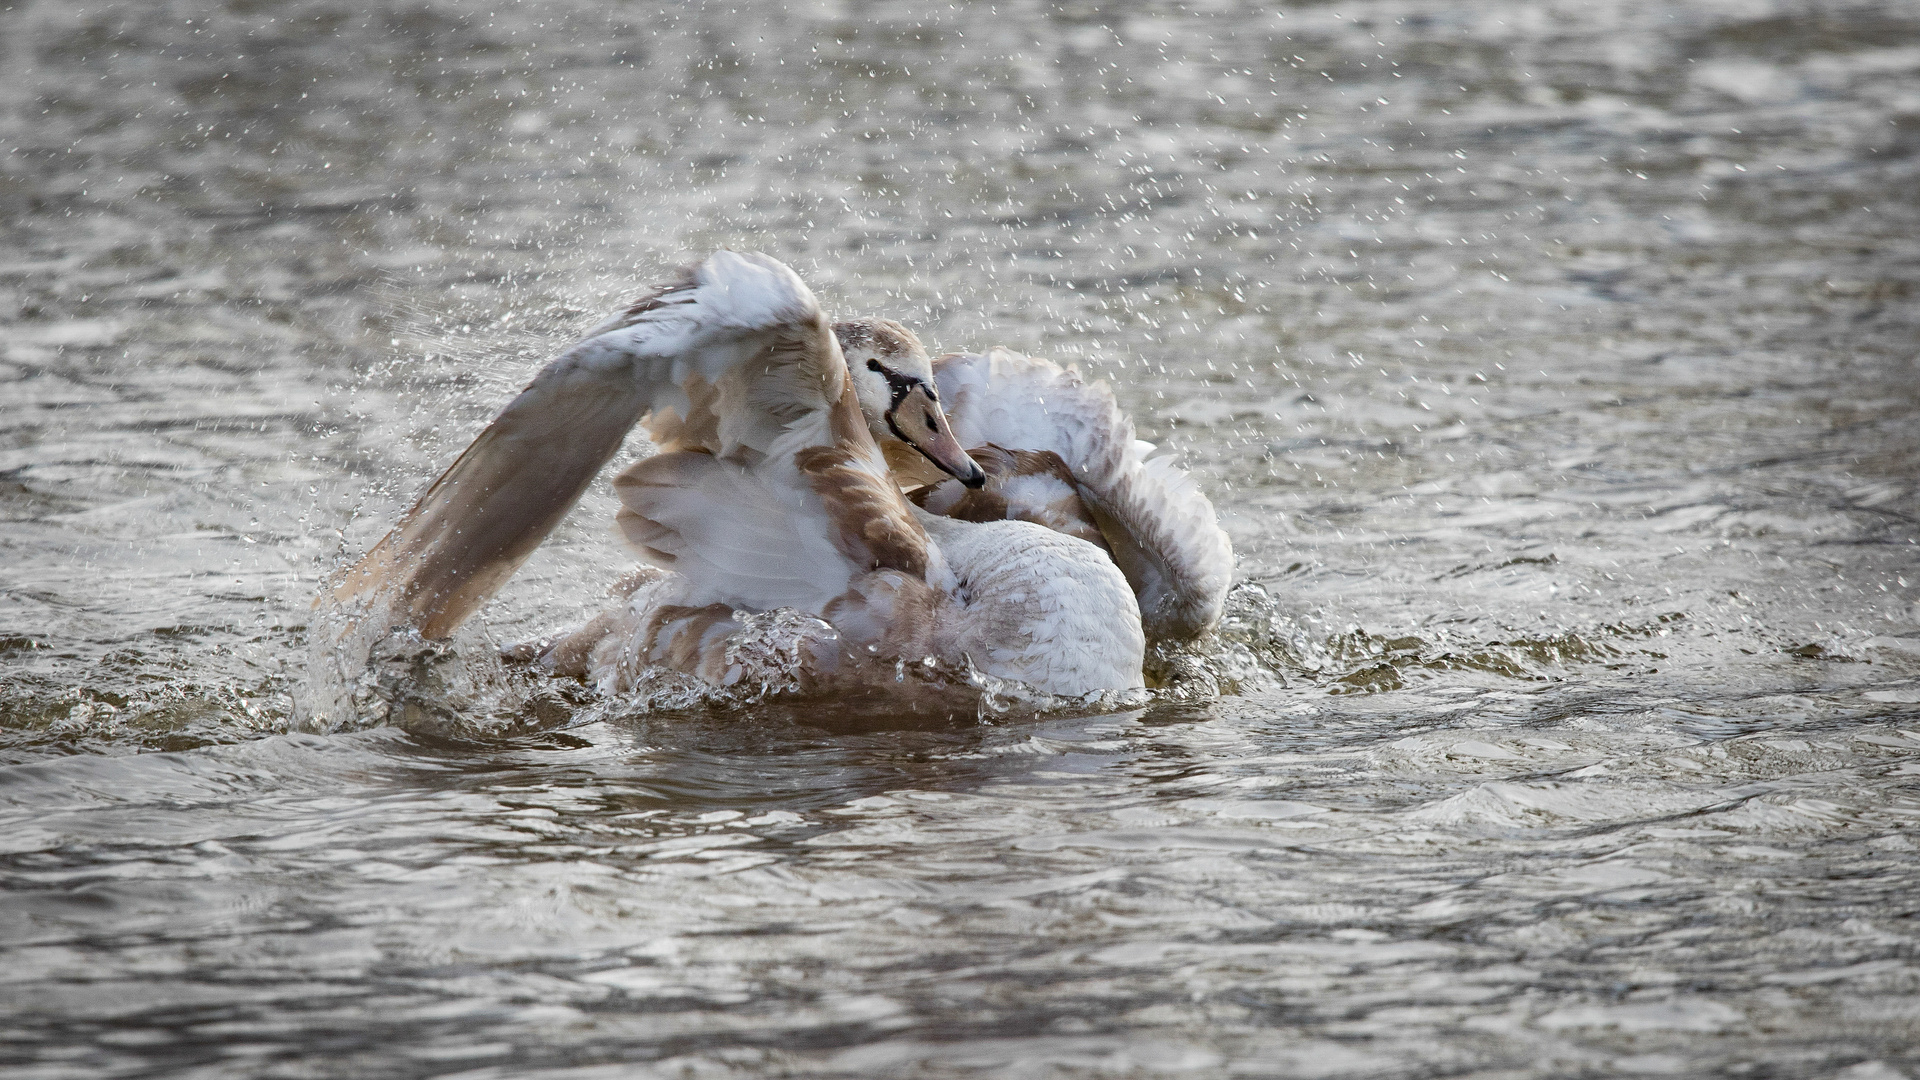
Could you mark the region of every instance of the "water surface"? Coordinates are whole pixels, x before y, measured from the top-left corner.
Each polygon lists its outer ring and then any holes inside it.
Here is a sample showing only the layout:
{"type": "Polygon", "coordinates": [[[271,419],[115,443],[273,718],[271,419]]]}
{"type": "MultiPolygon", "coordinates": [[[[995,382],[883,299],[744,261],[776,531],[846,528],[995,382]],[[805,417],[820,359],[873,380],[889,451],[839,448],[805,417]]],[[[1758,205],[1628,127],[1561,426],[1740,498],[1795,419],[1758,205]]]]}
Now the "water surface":
{"type": "Polygon", "coordinates": [[[921,4],[743,4],[703,11],[592,3],[25,3],[0,10],[0,643],[0,1061],[17,1077],[1242,1076],[1914,1076],[1919,1069],[1920,563],[1920,17],[1904,3],[921,4]],[[952,722],[848,716],[831,707],[600,715],[586,694],[501,673],[488,649],[578,617],[625,566],[601,487],[461,640],[445,709],[400,725],[301,709],[329,673],[306,637],[319,578],[366,545],[559,344],[687,259],[723,245],[765,250],[795,265],[835,312],[902,318],[938,349],[1009,345],[1108,377],[1149,438],[1178,446],[1215,500],[1242,558],[1231,620],[1184,690],[1125,714],[952,722]]]}

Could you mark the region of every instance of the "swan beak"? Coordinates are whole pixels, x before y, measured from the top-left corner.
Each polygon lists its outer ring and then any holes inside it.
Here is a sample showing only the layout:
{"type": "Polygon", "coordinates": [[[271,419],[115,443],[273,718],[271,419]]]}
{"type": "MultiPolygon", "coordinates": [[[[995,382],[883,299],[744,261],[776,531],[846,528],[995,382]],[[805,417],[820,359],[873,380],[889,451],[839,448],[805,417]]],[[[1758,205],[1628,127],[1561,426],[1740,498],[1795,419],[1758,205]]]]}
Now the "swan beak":
{"type": "Polygon", "coordinates": [[[936,466],[970,488],[980,488],[986,483],[986,474],[959,443],[937,401],[921,386],[916,386],[902,396],[886,414],[887,423],[895,436],[912,446],[936,466]]]}

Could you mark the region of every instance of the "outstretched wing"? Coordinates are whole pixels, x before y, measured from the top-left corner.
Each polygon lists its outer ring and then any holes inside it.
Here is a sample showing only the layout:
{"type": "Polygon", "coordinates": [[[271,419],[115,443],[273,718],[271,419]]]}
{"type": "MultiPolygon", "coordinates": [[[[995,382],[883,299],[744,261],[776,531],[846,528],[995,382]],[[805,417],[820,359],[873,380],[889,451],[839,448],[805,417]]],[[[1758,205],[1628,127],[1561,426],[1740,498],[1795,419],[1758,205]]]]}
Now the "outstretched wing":
{"type": "Polygon", "coordinates": [[[842,397],[846,375],[833,337],[813,295],[789,268],[765,255],[720,252],[601,326],[549,364],[428,489],[389,534],[350,569],[332,593],[337,600],[378,599],[391,605],[391,618],[416,626],[428,638],[446,637],[503,584],[569,511],[636,422],[645,419],[671,444],[750,463],[767,453],[796,415],[842,397]]]}
{"type": "Polygon", "coordinates": [[[933,361],[939,393],[956,437],[968,449],[990,443],[1010,450],[1047,451],[1060,457],[1137,598],[1149,640],[1189,639],[1211,628],[1220,618],[1232,575],[1232,547],[1209,502],[1191,476],[1163,457],[1143,461],[1133,427],[1104,383],[1088,384],[1072,369],[996,347],[985,354],[952,354],[933,361]]]}

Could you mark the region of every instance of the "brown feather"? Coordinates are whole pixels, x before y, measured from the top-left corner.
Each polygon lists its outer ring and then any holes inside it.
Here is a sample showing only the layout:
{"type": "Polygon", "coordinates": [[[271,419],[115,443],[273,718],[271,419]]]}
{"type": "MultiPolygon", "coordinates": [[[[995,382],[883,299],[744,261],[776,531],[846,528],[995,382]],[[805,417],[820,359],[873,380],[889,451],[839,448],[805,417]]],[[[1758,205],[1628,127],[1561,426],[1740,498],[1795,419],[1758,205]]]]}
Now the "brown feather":
{"type": "Polygon", "coordinates": [[[646,514],[647,489],[696,486],[696,473],[714,459],[707,451],[695,449],[664,452],[633,463],[616,476],[611,485],[623,504],[616,514],[616,524],[624,538],[643,558],[656,567],[669,568],[678,560],[675,551],[682,543],[677,530],[654,520],[646,514]]]}
{"type": "Polygon", "coordinates": [[[649,662],[697,676],[716,684],[724,683],[727,638],[741,628],[733,608],[718,603],[697,607],[666,605],[652,611],[646,631],[645,652],[649,662]]]}
{"type": "Polygon", "coordinates": [[[346,600],[377,592],[388,593],[400,615],[431,639],[445,638],[508,579],[579,499],[603,463],[615,453],[641,408],[637,394],[577,401],[560,410],[536,410],[530,416],[515,408],[525,395],[499,416],[424,493],[395,528],[348,571],[334,591],[335,599],[346,600]],[[562,414],[563,430],[553,430],[555,414],[562,414]]]}
{"type": "Polygon", "coordinates": [[[795,464],[803,478],[822,499],[839,528],[835,538],[836,546],[864,570],[893,569],[924,581],[929,564],[929,539],[907,509],[904,498],[890,477],[878,474],[853,451],[843,446],[811,447],[796,453],[795,464]]]}
{"type": "Polygon", "coordinates": [[[690,403],[684,415],[677,409],[658,409],[643,421],[650,441],[664,451],[699,448],[714,450],[719,443],[719,389],[697,373],[690,373],[680,384],[690,403]]]}
{"type": "Polygon", "coordinates": [[[872,437],[851,380],[843,378],[841,386],[828,415],[830,434],[835,444],[844,446],[857,445],[864,441],[870,441],[872,437]]]}
{"type": "Polygon", "coordinates": [[[1092,512],[1082,497],[1083,488],[1062,459],[1052,451],[1009,450],[991,443],[968,451],[989,477],[981,489],[969,490],[952,480],[919,488],[907,494],[909,499],[929,512],[953,519],[979,523],[1004,520],[1026,520],[1086,541],[1111,554],[1111,549],[1092,512]],[[1029,477],[1045,477],[1058,483],[1059,495],[1042,505],[1025,498],[1011,501],[1007,493],[1009,481],[1029,477]]]}
{"type": "Polygon", "coordinates": [[[911,355],[917,351],[924,353],[924,347],[914,333],[896,320],[878,318],[834,323],[831,329],[844,351],[869,350],[882,359],[893,359],[911,355]]]}
{"type": "Polygon", "coordinates": [[[829,602],[821,616],[852,645],[883,644],[888,656],[915,659],[941,651],[934,641],[942,598],[936,590],[918,578],[891,569],[863,576],[845,593],[829,602]]]}

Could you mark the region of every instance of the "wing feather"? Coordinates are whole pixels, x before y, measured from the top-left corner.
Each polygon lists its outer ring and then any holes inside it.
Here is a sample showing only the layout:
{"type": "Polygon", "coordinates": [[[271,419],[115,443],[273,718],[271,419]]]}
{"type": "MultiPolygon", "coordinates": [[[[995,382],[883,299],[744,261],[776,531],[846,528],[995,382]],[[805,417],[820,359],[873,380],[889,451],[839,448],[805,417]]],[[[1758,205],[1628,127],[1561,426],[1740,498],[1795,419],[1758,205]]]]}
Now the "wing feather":
{"type": "Polygon", "coordinates": [[[617,520],[626,538],[648,560],[685,578],[690,605],[718,603],[759,612],[787,606],[816,614],[845,590],[857,567],[834,543],[834,528],[820,499],[805,489],[776,486],[748,468],[696,451],[671,451],[637,462],[613,482],[623,505],[617,520]]]}
{"type": "Polygon", "coordinates": [[[793,455],[797,472],[768,474],[699,451],[672,451],[635,463],[614,481],[623,506],[617,518],[627,539],[648,560],[685,578],[689,604],[719,603],[756,612],[788,607],[820,616],[864,576],[885,570],[924,584],[951,584],[944,561],[882,465],[851,448],[816,446],[793,455]]]}
{"type": "Polygon", "coordinates": [[[447,636],[503,584],[571,509],[635,423],[648,418],[670,436],[671,442],[748,463],[759,460],[800,414],[824,408],[844,395],[846,377],[836,344],[813,295],[788,267],[762,254],[720,252],[607,321],[551,362],[424,493],[392,531],[345,574],[331,595],[338,601],[379,598],[389,605],[391,617],[412,624],[430,639],[447,636]]]}
{"type": "Polygon", "coordinates": [[[413,625],[429,638],[446,637],[505,582],[576,503],[602,464],[614,454],[639,415],[643,400],[630,384],[587,376],[567,366],[550,366],[494,420],[420,498],[400,522],[348,572],[333,594],[340,600],[380,594],[393,606],[390,615],[413,625]]]}

